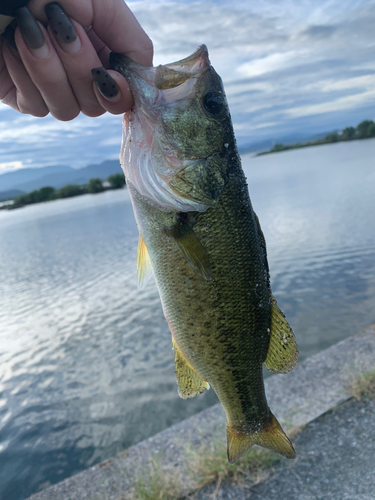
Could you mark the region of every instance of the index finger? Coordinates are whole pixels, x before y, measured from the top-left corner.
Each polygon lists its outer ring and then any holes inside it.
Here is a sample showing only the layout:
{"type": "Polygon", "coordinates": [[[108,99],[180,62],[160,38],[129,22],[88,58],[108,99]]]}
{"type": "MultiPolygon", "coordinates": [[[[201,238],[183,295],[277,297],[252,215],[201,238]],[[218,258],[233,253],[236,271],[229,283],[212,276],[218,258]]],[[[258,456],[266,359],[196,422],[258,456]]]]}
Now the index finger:
{"type": "Polygon", "coordinates": [[[102,0],[94,0],[95,6],[93,24],[93,29],[101,39],[112,51],[126,54],[127,56],[145,66],[152,66],[153,54],[153,45],[151,40],[145,32],[126,3],[121,0],[114,0],[114,15],[110,16],[106,12],[105,2],[102,0]]]}
{"type": "MultiPolygon", "coordinates": [[[[110,50],[124,54],[143,65],[148,66],[152,66],[153,50],[153,46],[150,39],[141,26],[132,12],[123,0],[88,0],[84,1],[70,0],[61,0],[60,3],[67,15],[75,20],[87,29],[90,25],[98,36],[110,50]]],[[[44,24],[47,20],[44,10],[45,4],[52,3],[47,0],[31,0],[28,5],[33,14],[44,24]]]]}

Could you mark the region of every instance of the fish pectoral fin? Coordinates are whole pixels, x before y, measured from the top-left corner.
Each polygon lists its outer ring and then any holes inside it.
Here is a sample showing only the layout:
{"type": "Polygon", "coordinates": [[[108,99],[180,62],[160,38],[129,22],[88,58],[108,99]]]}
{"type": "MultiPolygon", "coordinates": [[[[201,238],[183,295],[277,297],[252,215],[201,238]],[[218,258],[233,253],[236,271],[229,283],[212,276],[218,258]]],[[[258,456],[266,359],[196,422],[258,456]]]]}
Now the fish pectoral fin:
{"type": "Polygon", "coordinates": [[[207,281],[211,281],[212,277],[209,259],[207,254],[202,244],[192,229],[183,217],[179,217],[175,225],[170,229],[166,229],[167,234],[172,237],[190,265],[194,270],[198,274],[207,281]]]}
{"type": "Polygon", "coordinates": [[[272,296],[271,321],[270,341],[267,356],[265,362],[266,367],[273,372],[278,373],[286,373],[292,370],[297,364],[299,354],[297,345],[293,331],[286,320],[284,315],[277,305],[276,299],[272,296]]]}
{"type": "Polygon", "coordinates": [[[147,248],[143,239],[142,235],[140,233],[139,238],[137,257],[138,282],[138,288],[141,289],[148,281],[152,274],[152,269],[151,260],[147,248]]]}
{"type": "Polygon", "coordinates": [[[227,447],[228,461],[232,463],[236,462],[252,445],[256,444],[291,459],[296,457],[295,451],[291,442],[281,427],[281,426],[270,410],[269,415],[269,422],[260,430],[256,433],[247,434],[246,432],[239,432],[231,429],[230,426],[227,426],[227,447]]]}
{"type": "Polygon", "coordinates": [[[210,387],[207,381],[204,380],[192,367],[180,351],[176,344],[173,343],[172,346],[175,350],[175,370],[177,381],[178,393],[181,398],[185,399],[193,397],[205,391],[210,387]]]}
{"type": "Polygon", "coordinates": [[[224,169],[225,165],[219,155],[216,154],[203,160],[198,160],[186,167],[175,175],[169,182],[170,188],[180,197],[210,206],[215,206],[224,189],[226,182],[224,169]]]}

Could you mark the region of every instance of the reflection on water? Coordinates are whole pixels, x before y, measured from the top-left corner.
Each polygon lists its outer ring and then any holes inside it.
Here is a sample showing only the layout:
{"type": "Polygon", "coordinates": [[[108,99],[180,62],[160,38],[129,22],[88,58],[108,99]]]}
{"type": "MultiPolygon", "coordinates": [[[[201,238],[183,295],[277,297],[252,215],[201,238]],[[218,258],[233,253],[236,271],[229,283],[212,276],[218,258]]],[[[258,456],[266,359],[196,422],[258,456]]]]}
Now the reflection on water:
{"type": "MultiPolygon", "coordinates": [[[[111,455],[216,402],[213,390],[191,400],[180,400],[177,395],[170,338],[154,282],[137,291],[135,259],[138,236],[128,195],[126,190],[57,201],[0,214],[0,471],[0,499],[15,500],[25,498],[39,487],[56,482],[111,455]]],[[[273,291],[296,333],[302,359],[375,322],[375,198],[374,139],[292,151],[255,158],[245,154],[243,159],[253,205],[259,216],[267,241],[273,291]]]]}
{"type": "Polygon", "coordinates": [[[329,346],[375,322],[375,197],[375,140],[368,140],[296,150],[275,155],[268,155],[244,161],[244,166],[254,207],[258,213],[267,241],[272,287],[279,304],[286,314],[296,333],[302,359],[329,346]]]}

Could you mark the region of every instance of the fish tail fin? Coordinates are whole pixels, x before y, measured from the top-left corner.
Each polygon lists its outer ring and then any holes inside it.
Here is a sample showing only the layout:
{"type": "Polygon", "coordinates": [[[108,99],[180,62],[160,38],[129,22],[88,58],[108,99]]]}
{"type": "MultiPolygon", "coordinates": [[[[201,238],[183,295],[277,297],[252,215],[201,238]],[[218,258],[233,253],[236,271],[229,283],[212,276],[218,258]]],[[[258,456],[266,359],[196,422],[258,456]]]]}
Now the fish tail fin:
{"type": "Polygon", "coordinates": [[[227,447],[228,461],[232,463],[236,462],[254,443],[275,452],[288,458],[295,458],[295,451],[291,442],[272,413],[270,412],[269,422],[257,433],[246,434],[246,432],[241,432],[234,430],[229,426],[227,426],[227,447]]]}

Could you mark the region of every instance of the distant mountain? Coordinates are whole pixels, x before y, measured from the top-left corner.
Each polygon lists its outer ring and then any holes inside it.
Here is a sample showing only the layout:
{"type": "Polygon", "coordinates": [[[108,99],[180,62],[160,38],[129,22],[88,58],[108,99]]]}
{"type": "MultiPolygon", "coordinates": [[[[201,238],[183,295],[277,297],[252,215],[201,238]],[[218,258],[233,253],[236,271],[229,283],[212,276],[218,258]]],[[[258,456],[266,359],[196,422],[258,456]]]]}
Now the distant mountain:
{"type": "Polygon", "coordinates": [[[46,175],[51,174],[56,174],[74,170],[71,167],[58,165],[56,166],[52,166],[41,168],[27,168],[21,169],[11,172],[5,173],[0,175],[0,191],[17,188],[18,184],[24,183],[38,179],[46,175]]]}
{"type": "Polygon", "coordinates": [[[246,143],[242,142],[238,144],[238,149],[240,154],[244,154],[250,152],[255,152],[264,151],[270,149],[277,143],[281,143],[286,145],[293,144],[298,142],[302,142],[319,139],[325,136],[327,133],[322,133],[311,136],[311,134],[304,134],[292,134],[271,139],[267,139],[260,141],[250,143],[246,143]]]}
{"type": "Polygon", "coordinates": [[[14,199],[25,192],[18,190],[13,189],[15,190],[11,190],[0,192],[0,202],[2,201],[14,199]]]}
{"type": "Polygon", "coordinates": [[[98,177],[104,180],[112,174],[121,172],[121,168],[118,160],[108,160],[100,164],[90,165],[81,169],[74,169],[70,167],[62,166],[48,167],[36,169],[22,169],[12,172],[0,175],[0,197],[3,191],[11,189],[16,189],[27,193],[45,186],[51,186],[58,189],[69,184],[84,184],[94,177],[98,177]]]}
{"type": "Polygon", "coordinates": [[[269,140],[265,140],[259,142],[247,144],[238,145],[238,150],[240,154],[242,154],[264,150],[271,148],[273,144],[273,141],[269,140]]]}

